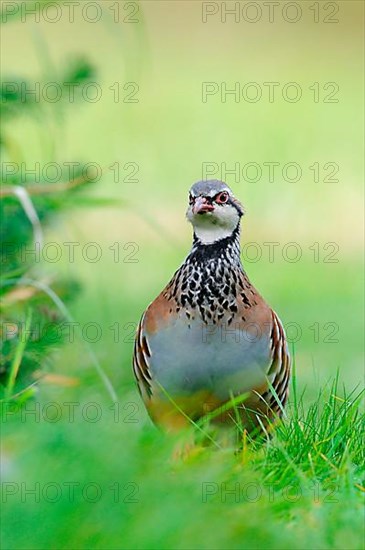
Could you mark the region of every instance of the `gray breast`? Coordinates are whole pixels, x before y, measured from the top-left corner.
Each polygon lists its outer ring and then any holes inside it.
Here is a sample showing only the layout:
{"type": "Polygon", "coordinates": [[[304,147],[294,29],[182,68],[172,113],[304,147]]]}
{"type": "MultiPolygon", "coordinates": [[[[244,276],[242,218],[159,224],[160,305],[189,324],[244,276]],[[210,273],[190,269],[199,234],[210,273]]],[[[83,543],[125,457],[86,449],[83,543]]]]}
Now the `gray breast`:
{"type": "Polygon", "coordinates": [[[181,310],[173,323],[149,337],[149,346],[151,351],[150,366],[152,377],[172,395],[182,395],[201,390],[211,391],[219,398],[229,398],[231,391],[235,393],[242,393],[265,381],[265,375],[269,362],[269,334],[258,335],[252,334],[241,329],[234,321],[229,325],[223,322],[216,324],[203,323],[201,318],[188,319],[184,310],[181,310]]]}

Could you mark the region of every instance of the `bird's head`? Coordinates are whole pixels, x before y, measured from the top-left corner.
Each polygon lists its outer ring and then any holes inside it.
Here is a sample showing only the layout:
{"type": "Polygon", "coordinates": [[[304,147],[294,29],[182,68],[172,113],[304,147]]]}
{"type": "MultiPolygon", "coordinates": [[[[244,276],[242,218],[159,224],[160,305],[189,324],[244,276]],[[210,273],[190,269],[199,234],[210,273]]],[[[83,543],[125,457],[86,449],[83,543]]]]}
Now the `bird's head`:
{"type": "Polygon", "coordinates": [[[189,204],[186,215],[188,220],[192,223],[196,238],[204,244],[210,244],[228,237],[232,235],[239,225],[240,219],[244,212],[242,205],[234,196],[231,190],[224,182],[217,180],[210,180],[206,181],[200,181],[196,183],[191,187],[189,195],[189,204]]]}

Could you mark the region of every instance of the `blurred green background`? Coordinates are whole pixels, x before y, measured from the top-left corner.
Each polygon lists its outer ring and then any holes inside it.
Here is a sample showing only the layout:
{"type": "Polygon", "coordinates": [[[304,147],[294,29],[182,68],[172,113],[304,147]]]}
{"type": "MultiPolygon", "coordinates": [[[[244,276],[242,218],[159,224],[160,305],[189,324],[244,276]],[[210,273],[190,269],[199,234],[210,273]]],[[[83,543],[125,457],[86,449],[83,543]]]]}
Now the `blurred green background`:
{"type": "MultiPolygon", "coordinates": [[[[170,548],[302,547],[350,544],[347,532],[335,541],[319,541],[306,531],[294,543],[289,530],[264,529],[253,512],[240,518],[237,508],[227,517],[227,504],[219,531],[199,538],[199,526],[222,514],[221,508],[193,507],[202,479],[215,480],[233,457],[214,458],[179,478],[179,465],[165,473],[171,445],[155,431],[142,407],[134,383],[131,366],[133,330],[147,304],[159,293],[189,251],[192,230],[185,221],[188,188],[203,176],[204,163],[217,163],[215,178],[226,180],[246,208],[241,243],[255,243],[263,254],[256,262],[254,249],[244,248],[243,262],[250,279],[290,328],[289,338],[294,339],[298,384],[309,402],[319,386],[340,371],[340,378],[350,390],[363,380],[363,4],[353,0],[327,3],[297,2],[303,14],[297,23],[288,23],[281,13],[287,2],[281,2],[270,24],[267,9],[261,1],[262,16],[255,24],[230,16],[222,23],[222,3],[209,3],[219,11],[202,22],[202,1],[147,1],[139,2],[98,2],[103,15],[93,24],[83,18],[81,6],[76,6],[73,24],[64,5],[61,20],[50,24],[41,13],[39,24],[31,15],[2,25],[1,69],[7,80],[21,76],[44,82],[56,80],[76,56],[87,58],[97,71],[94,79],[103,94],[96,103],[81,99],[70,109],[67,98],[53,105],[43,101],[41,116],[22,116],[3,126],[6,139],[13,146],[2,161],[26,164],[81,161],[97,163],[105,170],[102,179],[87,190],[89,196],[112,199],[108,206],[78,204],[78,199],[47,228],[46,241],[59,243],[63,252],[60,261],[39,266],[46,273],[71,277],[79,282],[82,290],[68,306],[75,321],[82,327],[91,322],[101,325],[101,337],[94,343],[85,343],[81,337],[58,348],[48,369],[76,380],[76,385],[40,383],[39,402],[97,402],[103,407],[103,420],[95,424],[84,422],[19,422],[9,416],[5,428],[6,479],[40,481],[79,479],[108,484],[140,481],[140,503],[124,506],[105,499],[97,504],[18,504],[7,521],[7,547],[170,548]],[[122,405],[136,402],[138,423],[113,422],[109,396],[94,369],[90,349],[108,376],[122,405]],[[221,100],[222,82],[229,89],[255,81],[263,92],[256,104],[228,95],[225,102],[221,100]],[[80,250],[91,241],[101,246],[102,258],[96,263],[85,261],[80,250]],[[283,100],[282,87],[293,82],[300,86],[303,96],[296,103],[283,100]],[[284,180],[281,167],[296,162],[303,172],[298,182],[284,180]],[[248,163],[258,163],[263,171],[259,181],[246,181],[241,172],[248,163]],[[285,261],[282,252],[291,241],[300,246],[301,258],[296,262],[285,261]],[[202,102],[202,85],[215,82],[220,91],[202,102]],[[70,262],[64,242],[78,242],[74,262],[70,262]],[[269,101],[267,82],[278,82],[273,102],[269,101]],[[280,163],[271,182],[265,163],[280,163]],[[238,163],[241,175],[221,173],[222,162],[230,171],[238,163]],[[338,6],[337,23],[323,22],[331,13],[338,6]],[[278,243],[272,262],[266,243],[278,243]],[[319,165],[319,181],[315,181],[313,164],[319,165]],[[336,89],[335,102],[324,101],[336,89]],[[339,171],[328,181],[335,163],[339,171]],[[122,22],[126,16],[139,21],[134,23],[122,22]],[[133,90],[133,104],[124,101],[133,90]],[[119,182],[115,177],[115,162],[119,167],[119,182]],[[120,11],[118,23],[114,21],[117,5],[120,11]],[[116,246],[121,254],[117,262],[114,256],[116,246]],[[318,103],[313,99],[318,85],[318,103]]],[[[319,529],[329,508],[310,513],[308,519],[319,529]]]]}

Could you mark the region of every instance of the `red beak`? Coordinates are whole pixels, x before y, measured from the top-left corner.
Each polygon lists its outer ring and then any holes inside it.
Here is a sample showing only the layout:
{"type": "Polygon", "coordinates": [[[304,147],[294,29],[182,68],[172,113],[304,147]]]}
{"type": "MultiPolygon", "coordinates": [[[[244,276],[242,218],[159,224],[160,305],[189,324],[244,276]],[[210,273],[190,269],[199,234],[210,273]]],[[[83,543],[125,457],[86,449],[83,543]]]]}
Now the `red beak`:
{"type": "Polygon", "coordinates": [[[197,197],[192,208],[193,215],[197,214],[201,214],[209,212],[211,212],[214,210],[214,206],[210,203],[208,201],[205,197],[197,197]]]}

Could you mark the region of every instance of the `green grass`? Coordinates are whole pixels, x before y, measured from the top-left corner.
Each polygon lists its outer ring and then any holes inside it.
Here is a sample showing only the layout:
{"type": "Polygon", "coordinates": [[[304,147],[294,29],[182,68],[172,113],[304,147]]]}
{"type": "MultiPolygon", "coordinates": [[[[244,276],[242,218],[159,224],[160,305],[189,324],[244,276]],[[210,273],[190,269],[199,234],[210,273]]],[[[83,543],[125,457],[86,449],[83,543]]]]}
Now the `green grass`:
{"type": "Polygon", "coordinates": [[[167,548],[288,548],[359,549],[363,547],[363,511],[365,450],[364,417],[361,413],[361,392],[354,391],[347,395],[336,379],[318,391],[317,399],[306,405],[302,395],[298,396],[293,387],[287,418],[279,424],[272,438],[265,442],[251,441],[243,435],[240,451],[228,447],[218,450],[214,445],[196,446],[183,458],[174,458],[175,446],[191,440],[195,427],[178,437],[164,435],[150,424],[135,393],[127,394],[121,402],[113,405],[97,392],[97,385],[85,382],[81,401],[79,390],[41,384],[37,401],[28,401],[17,411],[11,403],[3,404],[2,487],[3,510],[2,547],[7,549],[52,547],[63,548],[167,548]]]}

